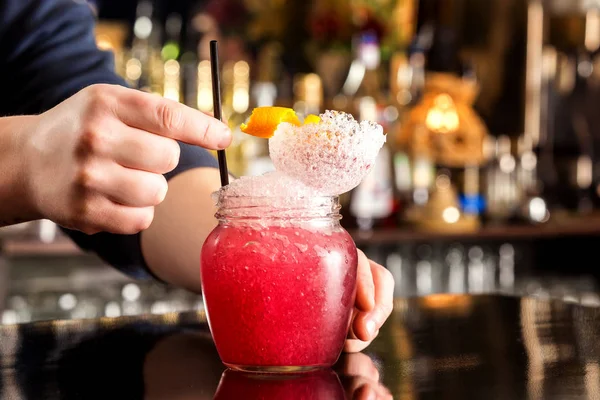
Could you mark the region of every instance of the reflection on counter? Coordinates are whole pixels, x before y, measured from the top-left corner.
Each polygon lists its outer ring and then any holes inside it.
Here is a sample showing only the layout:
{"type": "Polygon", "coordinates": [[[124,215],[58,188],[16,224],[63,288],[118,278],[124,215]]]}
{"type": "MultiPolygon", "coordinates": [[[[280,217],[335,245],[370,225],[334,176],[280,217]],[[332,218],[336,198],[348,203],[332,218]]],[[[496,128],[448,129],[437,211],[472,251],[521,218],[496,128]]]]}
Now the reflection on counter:
{"type": "Polygon", "coordinates": [[[249,374],[225,369],[218,356],[203,313],[172,314],[157,316],[110,318],[72,322],[58,321],[44,324],[0,327],[0,336],[6,341],[0,349],[0,364],[4,368],[0,379],[0,398],[44,399],[67,398],[89,399],[104,398],[151,399],[181,399],[188,398],[234,400],[328,399],[333,400],[363,398],[372,391],[383,400],[392,400],[391,392],[381,382],[381,361],[361,353],[343,354],[333,369],[324,369],[309,373],[273,375],[249,374]]]}

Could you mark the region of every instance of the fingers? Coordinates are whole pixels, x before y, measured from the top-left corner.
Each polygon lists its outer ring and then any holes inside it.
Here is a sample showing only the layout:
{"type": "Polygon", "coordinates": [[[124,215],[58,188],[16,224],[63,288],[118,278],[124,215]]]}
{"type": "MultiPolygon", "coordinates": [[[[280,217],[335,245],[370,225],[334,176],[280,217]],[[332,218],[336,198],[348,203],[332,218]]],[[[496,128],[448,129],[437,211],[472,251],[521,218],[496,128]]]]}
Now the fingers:
{"type": "Polygon", "coordinates": [[[125,167],[135,169],[151,172],[158,174],[164,174],[173,170],[179,162],[180,150],[179,144],[174,140],[157,135],[149,134],[144,131],[123,125],[120,129],[117,141],[114,146],[109,147],[112,154],[108,155],[119,164],[125,167]]]}
{"type": "Polygon", "coordinates": [[[135,234],[148,228],[152,223],[154,215],[154,207],[129,207],[113,203],[105,208],[107,216],[99,222],[103,227],[102,231],[118,234],[135,234]]]}
{"type": "MultiPolygon", "coordinates": [[[[358,339],[354,339],[350,338],[352,339],[347,339],[344,345],[343,351],[347,353],[356,353],[360,352],[366,348],[371,344],[372,340],[365,341],[358,339]]],[[[377,333],[376,331],[375,336],[377,336],[378,332],[377,333]]]]}
{"type": "Polygon", "coordinates": [[[154,215],[154,207],[130,207],[114,203],[105,197],[97,195],[82,199],[81,206],[78,210],[78,218],[86,223],[79,223],[75,226],[67,226],[65,227],[80,230],[88,234],[92,234],[100,232],[105,232],[117,234],[134,234],[148,228],[152,222],[154,215]]]}
{"type": "Polygon", "coordinates": [[[372,310],[375,304],[375,288],[370,263],[365,254],[360,250],[358,250],[357,284],[356,307],[361,311],[367,312],[372,310]]]}
{"type": "Polygon", "coordinates": [[[101,231],[120,234],[133,234],[144,230],[150,226],[154,216],[154,206],[162,202],[166,195],[168,187],[166,180],[162,175],[124,167],[111,160],[98,158],[93,158],[82,165],[75,173],[75,187],[78,192],[72,205],[74,214],[71,221],[67,221],[66,227],[80,230],[88,234],[92,234],[101,231]]]}
{"type": "Polygon", "coordinates": [[[369,313],[365,323],[367,327],[372,326],[368,330],[374,334],[373,325],[378,331],[390,315],[393,309],[394,280],[392,274],[383,266],[372,261],[370,261],[375,289],[375,308],[369,313]]]}
{"type": "MultiPolygon", "coordinates": [[[[353,312],[352,321],[349,333],[343,349],[345,353],[357,353],[369,346],[372,340],[370,339],[371,335],[366,331],[364,318],[365,319],[369,314],[359,311],[355,308],[353,312]]],[[[379,334],[377,330],[372,336],[375,337],[379,334]]]]}
{"type": "Polygon", "coordinates": [[[379,383],[360,377],[354,377],[346,390],[349,395],[348,397],[354,400],[392,400],[393,398],[389,390],[379,383]]]}
{"type": "Polygon", "coordinates": [[[355,353],[343,356],[341,360],[341,367],[340,371],[342,375],[349,376],[361,376],[377,382],[380,377],[379,372],[374,363],[369,356],[363,353],[355,353]]]}
{"type": "Polygon", "coordinates": [[[166,195],[168,187],[166,179],[161,175],[134,169],[126,168],[116,163],[107,161],[105,162],[98,161],[83,170],[83,176],[79,179],[82,185],[86,189],[102,195],[106,197],[113,202],[121,205],[133,207],[150,207],[160,204],[164,199],[166,195]]]}
{"type": "Polygon", "coordinates": [[[119,119],[129,126],[157,134],[162,136],[211,149],[223,149],[230,145],[232,134],[226,124],[198,111],[174,101],[151,94],[123,88],[118,95],[118,105],[114,107],[113,111],[119,119]]]}
{"type": "Polygon", "coordinates": [[[374,321],[371,320],[369,313],[360,312],[356,314],[356,315],[352,323],[352,328],[356,339],[366,342],[372,340],[376,335],[378,328],[374,321]]]}
{"type": "Polygon", "coordinates": [[[371,358],[365,354],[360,353],[345,355],[341,357],[337,368],[342,378],[347,396],[347,398],[364,400],[371,399],[393,399],[389,390],[379,382],[380,378],[379,372],[371,358]]]}
{"type": "MultiPolygon", "coordinates": [[[[358,294],[361,290],[357,288],[357,295],[356,306],[349,335],[344,347],[344,351],[349,352],[357,352],[365,349],[377,335],[381,327],[392,312],[393,304],[394,280],[390,272],[384,267],[372,261],[368,260],[371,281],[374,288],[374,306],[369,309],[365,307],[364,299],[359,299],[358,294]]],[[[359,277],[359,281],[365,280],[369,279],[368,274],[363,271],[359,277]]],[[[364,295],[366,285],[361,282],[364,295]]],[[[359,267],[362,263],[359,255],[359,267]]]]}

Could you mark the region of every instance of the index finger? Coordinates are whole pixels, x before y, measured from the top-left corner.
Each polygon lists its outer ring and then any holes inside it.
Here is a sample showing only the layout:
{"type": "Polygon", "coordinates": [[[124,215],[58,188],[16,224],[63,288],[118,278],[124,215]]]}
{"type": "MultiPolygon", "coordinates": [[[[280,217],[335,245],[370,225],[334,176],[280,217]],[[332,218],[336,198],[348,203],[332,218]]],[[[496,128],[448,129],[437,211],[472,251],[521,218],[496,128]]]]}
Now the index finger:
{"type": "Polygon", "coordinates": [[[123,88],[122,92],[118,96],[118,106],[114,108],[115,115],[127,125],[176,140],[210,149],[224,149],[231,143],[232,135],[226,124],[208,115],[172,100],[166,99],[156,95],[135,90],[123,88]]]}

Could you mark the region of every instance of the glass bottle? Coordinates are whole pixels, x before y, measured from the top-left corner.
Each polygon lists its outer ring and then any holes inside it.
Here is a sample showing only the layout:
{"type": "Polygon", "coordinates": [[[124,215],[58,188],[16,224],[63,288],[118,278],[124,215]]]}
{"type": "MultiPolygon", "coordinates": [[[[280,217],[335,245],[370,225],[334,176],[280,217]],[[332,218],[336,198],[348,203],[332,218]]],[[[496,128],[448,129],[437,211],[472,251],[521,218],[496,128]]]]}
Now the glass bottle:
{"type": "Polygon", "coordinates": [[[161,55],[163,63],[163,97],[179,102],[183,100],[181,86],[181,66],[179,60],[180,50],[181,28],[182,25],[181,18],[178,14],[172,14],[167,17],[165,28],[166,39],[161,51],[161,55]]]}
{"type": "MultiPolygon", "coordinates": [[[[395,211],[395,204],[392,154],[389,145],[384,145],[379,152],[372,169],[363,180],[351,193],[349,210],[359,229],[365,231],[385,226],[391,226],[394,222],[392,216],[395,211]]],[[[360,120],[367,120],[378,121],[377,110],[377,105],[374,99],[369,97],[363,97],[359,105],[360,120]]]]}
{"type": "Polygon", "coordinates": [[[158,43],[160,30],[156,20],[154,18],[154,4],[150,1],[142,1],[137,4],[136,17],[133,28],[133,41],[130,53],[125,65],[125,79],[130,86],[144,91],[161,94],[162,96],[162,78],[163,72],[158,43]]]}
{"type": "Polygon", "coordinates": [[[507,220],[514,215],[517,197],[516,179],[515,177],[516,161],[511,152],[511,142],[509,137],[505,136],[500,136],[496,142],[494,160],[491,162],[487,172],[486,185],[487,216],[490,220],[498,222],[507,220]]]}
{"type": "Polygon", "coordinates": [[[480,178],[479,167],[476,165],[465,166],[463,173],[463,189],[460,198],[461,207],[464,214],[472,215],[478,217],[483,211],[485,207],[484,199],[480,192],[480,178]]]}

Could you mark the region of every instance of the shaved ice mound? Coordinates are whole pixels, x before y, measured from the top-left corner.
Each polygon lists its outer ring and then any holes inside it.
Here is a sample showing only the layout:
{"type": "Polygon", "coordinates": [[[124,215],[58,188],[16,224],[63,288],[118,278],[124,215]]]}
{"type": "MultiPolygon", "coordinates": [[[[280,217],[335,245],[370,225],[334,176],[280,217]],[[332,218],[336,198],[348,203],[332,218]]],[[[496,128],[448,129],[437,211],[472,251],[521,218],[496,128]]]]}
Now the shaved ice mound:
{"type": "Polygon", "coordinates": [[[274,135],[269,140],[269,153],[276,170],[292,177],[323,195],[340,195],[356,187],[373,167],[378,153],[387,139],[380,124],[369,121],[358,122],[349,114],[336,111],[327,111],[321,115],[321,122],[296,126],[289,123],[280,123],[274,135]]]}
{"type": "Polygon", "coordinates": [[[230,197],[265,197],[269,198],[300,197],[312,197],[320,195],[315,189],[308,186],[302,182],[279,171],[272,171],[259,176],[243,176],[230,182],[227,186],[221,188],[215,195],[224,194],[230,197]]]}

